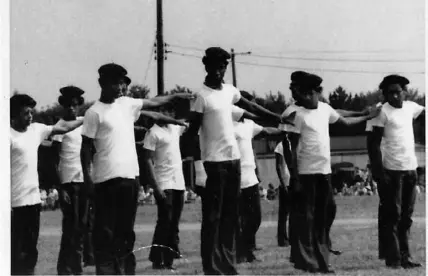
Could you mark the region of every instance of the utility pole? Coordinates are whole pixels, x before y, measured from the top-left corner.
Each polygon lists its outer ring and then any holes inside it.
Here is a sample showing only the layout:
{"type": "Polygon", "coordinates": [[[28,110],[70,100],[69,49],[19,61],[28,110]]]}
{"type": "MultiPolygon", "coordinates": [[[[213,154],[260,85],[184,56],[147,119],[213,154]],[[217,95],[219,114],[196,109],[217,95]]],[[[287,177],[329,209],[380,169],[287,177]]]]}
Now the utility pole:
{"type": "Polygon", "coordinates": [[[164,93],[164,51],[163,28],[163,17],[162,4],[162,0],[157,0],[157,30],[156,37],[157,43],[156,41],[157,49],[157,94],[159,95],[163,95],[164,93]]]}
{"type": "Polygon", "coordinates": [[[238,53],[235,53],[233,47],[231,50],[231,56],[232,70],[233,86],[237,87],[236,74],[235,56],[238,55],[251,55],[251,51],[238,53]]]}

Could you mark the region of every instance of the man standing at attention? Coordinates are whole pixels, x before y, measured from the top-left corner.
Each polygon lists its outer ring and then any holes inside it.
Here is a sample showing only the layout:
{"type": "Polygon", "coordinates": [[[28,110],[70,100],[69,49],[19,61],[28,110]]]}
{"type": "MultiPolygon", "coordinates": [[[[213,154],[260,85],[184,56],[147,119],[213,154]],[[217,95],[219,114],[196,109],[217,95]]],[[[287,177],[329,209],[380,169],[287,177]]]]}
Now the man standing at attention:
{"type": "Polygon", "coordinates": [[[47,139],[50,135],[61,134],[71,131],[78,127],[82,124],[82,120],[65,121],[61,120],[53,126],[50,126],[38,123],[32,123],[34,108],[36,104],[35,100],[26,94],[15,94],[10,99],[10,122],[11,126],[10,133],[11,177],[11,205],[12,209],[11,216],[11,273],[14,275],[21,275],[34,274],[38,256],[37,245],[40,227],[41,196],[39,191],[38,172],[37,168],[38,160],[38,149],[43,140],[47,139]]]}
{"type": "Polygon", "coordinates": [[[201,127],[200,138],[201,155],[207,176],[205,194],[202,199],[201,257],[205,274],[238,274],[235,267],[236,259],[236,234],[238,222],[238,202],[240,190],[241,175],[240,166],[240,155],[238,146],[235,138],[232,117],[232,105],[237,104],[258,116],[269,116],[279,123],[282,118],[278,115],[263,111],[254,104],[242,98],[238,89],[222,81],[231,55],[223,49],[218,47],[212,47],[207,49],[202,60],[207,74],[204,84],[191,108],[192,112],[189,129],[190,135],[197,135],[201,127]]]}
{"type": "Polygon", "coordinates": [[[426,116],[424,107],[414,102],[404,100],[408,79],[398,75],[390,75],[385,77],[379,86],[386,101],[378,118],[374,121],[373,125],[374,161],[374,168],[382,168],[383,174],[381,178],[384,208],[383,213],[385,221],[385,258],[386,266],[393,268],[410,268],[419,267],[422,265],[412,261],[409,249],[409,237],[416,195],[416,187],[417,177],[416,173],[417,163],[413,127],[413,120],[421,116],[426,116]],[[381,153],[380,146],[382,139],[384,143],[384,149],[381,153]]]}
{"type": "Polygon", "coordinates": [[[322,91],[321,83],[322,79],[318,76],[303,72],[293,80],[293,85],[300,97],[301,108],[298,110],[295,121],[295,136],[291,136],[292,164],[289,168],[294,190],[300,194],[301,200],[297,203],[302,211],[302,220],[298,223],[300,227],[293,238],[297,239],[295,243],[296,251],[293,257],[295,268],[310,272],[332,273],[329,267],[328,224],[328,205],[331,200],[332,192],[330,176],[331,172],[330,149],[329,124],[340,123],[347,126],[360,123],[376,116],[380,110],[372,110],[369,115],[359,117],[345,118],[327,104],[319,101],[322,91]]]}
{"type": "Polygon", "coordinates": [[[132,252],[135,240],[134,225],[138,202],[138,193],[139,189],[136,179],[136,172],[138,165],[134,133],[134,122],[139,118],[141,109],[158,107],[168,103],[177,98],[191,99],[191,94],[178,94],[150,99],[135,99],[127,97],[120,97],[124,92],[127,86],[127,72],[122,66],[115,64],[106,64],[99,68],[99,83],[101,87],[101,96],[85,114],[82,132],[82,141],[81,158],[85,184],[88,196],[94,195],[95,217],[93,237],[96,271],[97,274],[135,274],[136,263],[134,254],[132,252]],[[93,156],[93,173],[89,171],[93,156]]]}

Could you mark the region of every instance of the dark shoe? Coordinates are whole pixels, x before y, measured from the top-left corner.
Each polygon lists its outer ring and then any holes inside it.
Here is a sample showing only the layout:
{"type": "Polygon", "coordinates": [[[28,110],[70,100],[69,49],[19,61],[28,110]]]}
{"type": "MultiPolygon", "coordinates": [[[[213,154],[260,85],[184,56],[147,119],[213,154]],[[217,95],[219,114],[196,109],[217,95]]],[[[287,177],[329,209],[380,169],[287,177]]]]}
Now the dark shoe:
{"type": "Polygon", "coordinates": [[[398,261],[398,263],[388,263],[385,265],[389,268],[394,269],[401,269],[401,265],[398,261]]]}
{"type": "Polygon", "coordinates": [[[404,268],[407,269],[421,267],[422,265],[422,264],[410,261],[405,261],[407,262],[404,262],[400,265],[404,268]]]}
{"type": "Polygon", "coordinates": [[[342,254],[342,252],[338,250],[330,249],[331,250],[329,250],[331,254],[332,252],[332,254],[337,256],[342,254]]]}
{"type": "Polygon", "coordinates": [[[159,270],[164,269],[165,267],[163,264],[159,263],[153,263],[152,265],[152,269],[159,270]]]}
{"type": "Polygon", "coordinates": [[[327,269],[319,269],[318,271],[319,273],[328,274],[335,274],[335,271],[329,268],[327,269]]]}
{"type": "Polygon", "coordinates": [[[164,269],[174,271],[178,270],[175,268],[177,267],[175,267],[172,265],[164,265],[164,269]]]}

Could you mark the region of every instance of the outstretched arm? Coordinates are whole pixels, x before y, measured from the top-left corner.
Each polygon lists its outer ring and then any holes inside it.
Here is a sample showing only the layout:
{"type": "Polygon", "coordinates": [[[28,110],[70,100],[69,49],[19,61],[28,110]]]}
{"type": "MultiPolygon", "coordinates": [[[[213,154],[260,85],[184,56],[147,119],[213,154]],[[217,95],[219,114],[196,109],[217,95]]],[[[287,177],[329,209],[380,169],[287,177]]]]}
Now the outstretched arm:
{"type": "Polygon", "coordinates": [[[189,93],[178,93],[170,95],[162,96],[144,100],[143,109],[147,109],[156,108],[167,104],[173,102],[173,101],[182,99],[185,100],[190,100],[194,99],[194,95],[193,95],[189,93]]]}
{"type": "Polygon", "coordinates": [[[84,119],[80,118],[73,121],[66,121],[61,119],[54,125],[52,130],[51,135],[62,134],[66,133],[73,130],[77,128],[83,124],[83,120],[84,119]]]}
{"type": "Polygon", "coordinates": [[[167,124],[173,124],[178,125],[187,126],[182,120],[178,120],[169,116],[163,114],[158,112],[150,111],[144,111],[146,110],[140,112],[141,117],[142,116],[145,116],[153,120],[158,123],[167,124]]]}
{"type": "Polygon", "coordinates": [[[276,125],[277,124],[281,123],[281,116],[261,106],[256,103],[249,101],[243,97],[241,97],[239,101],[235,104],[238,106],[260,117],[264,118],[264,120],[274,121],[276,125]]]}

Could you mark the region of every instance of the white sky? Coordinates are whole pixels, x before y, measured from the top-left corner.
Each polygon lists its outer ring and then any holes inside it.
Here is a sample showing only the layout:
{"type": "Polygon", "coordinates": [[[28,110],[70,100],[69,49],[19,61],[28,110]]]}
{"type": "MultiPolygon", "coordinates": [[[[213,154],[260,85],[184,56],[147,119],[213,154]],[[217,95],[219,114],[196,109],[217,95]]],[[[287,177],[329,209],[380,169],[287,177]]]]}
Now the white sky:
{"type": "MultiPolygon", "coordinates": [[[[238,87],[261,95],[268,92],[281,90],[288,98],[290,94],[288,89],[290,73],[297,67],[306,68],[324,79],[324,91],[329,92],[340,84],[353,93],[374,89],[386,74],[381,72],[396,72],[408,76],[412,86],[425,93],[425,75],[410,72],[424,72],[425,8],[423,0],[402,1],[394,0],[329,0],[319,1],[287,0],[164,0],[164,35],[166,43],[203,49],[212,46],[220,46],[228,50],[233,47],[236,52],[252,51],[254,56],[237,56],[237,61],[289,67],[284,69],[237,64],[238,87]],[[279,56],[328,59],[327,61],[275,59],[257,58],[256,54],[279,56]],[[330,59],[385,60],[420,60],[417,62],[376,62],[332,61],[330,59]],[[380,73],[350,73],[328,72],[321,69],[368,71],[375,71],[380,73]]],[[[123,65],[128,71],[133,83],[143,83],[155,34],[156,24],[156,0],[13,0],[10,4],[11,93],[16,90],[30,94],[43,106],[55,103],[61,86],[73,84],[85,89],[87,100],[96,100],[99,96],[97,68],[104,63],[113,62],[123,65]]],[[[165,66],[165,87],[167,91],[177,84],[197,90],[204,79],[204,70],[200,59],[169,54],[165,66]]],[[[156,61],[152,60],[148,72],[146,82],[154,95],[156,91],[156,61]]],[[[173,51],[201,56],[203,52],[170,47],[173,51]]],[[[232,82],[231,70],[229,66],[227,81],[232,82]]]]}

